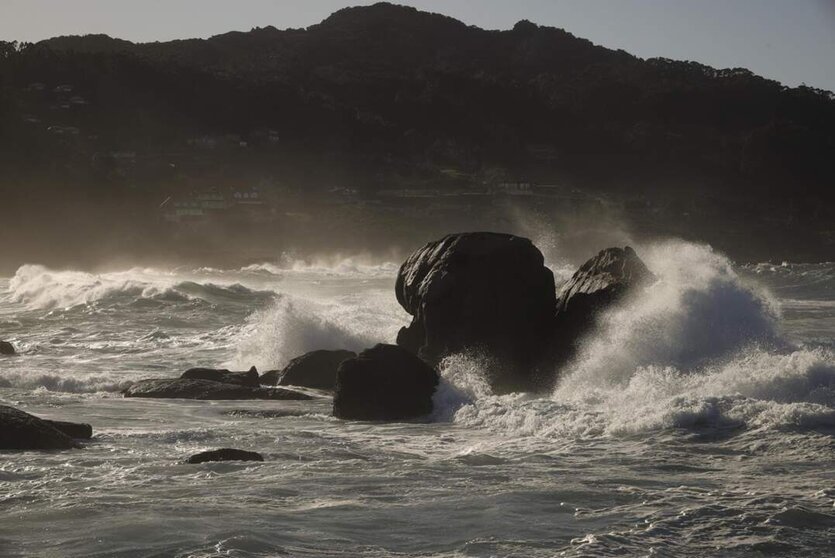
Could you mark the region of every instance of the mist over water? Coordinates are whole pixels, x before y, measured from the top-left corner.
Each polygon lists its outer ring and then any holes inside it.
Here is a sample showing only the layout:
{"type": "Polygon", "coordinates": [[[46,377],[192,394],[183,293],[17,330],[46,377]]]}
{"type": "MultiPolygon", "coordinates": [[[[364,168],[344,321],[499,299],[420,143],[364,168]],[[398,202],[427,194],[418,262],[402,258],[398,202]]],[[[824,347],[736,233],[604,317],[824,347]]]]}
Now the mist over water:
{"type": "MultiPolygon", "coordinates": [[[[602,316],[550,394],[493,395],[483,371],[499,364],[473,354],[452,355],[441,364],[442,380],[430,422],[383,425],[341,422],[330,417],[330,402],[220,402],[123,400],[116,393],[129,382],[143,377],[174,377],[193,365],[272,369],[308,350],[324,348],[360,350],[377,342],[391,342],[410,318],[395,301],[393,286],[398,264],[359,256],[282,261],[228,269],[137,268],[96,274],[26,265],[0,284],[0,330],[23,354],[0,362],[0,399],[49,418],[90,421],[97,435],[85,450],[57,455],[16,454],[0,465],[0,500],[12,519],[0,525],[0,546],[22,557],[61,549],[62,555],[136,555],[139,540],[145,552],[181,556],[390,556],[548,556],[649,555],[699,556],[764,554],[825,556],[835,527],[832,461],[835,456],[835,264],[735,266],[708,246],[672,240],[632,245],[658,279],[602,316]],[[178,462],[192,452],[226,445],[265,453],[264,464],[216,464],[195,469],[178,462]],[[91,520],[79,527],[80,513],[91,520]]],[[[574,270],[575,256],[559,256],[561,239],[554,239],[548,263],[561,282],[574,270]]]]}

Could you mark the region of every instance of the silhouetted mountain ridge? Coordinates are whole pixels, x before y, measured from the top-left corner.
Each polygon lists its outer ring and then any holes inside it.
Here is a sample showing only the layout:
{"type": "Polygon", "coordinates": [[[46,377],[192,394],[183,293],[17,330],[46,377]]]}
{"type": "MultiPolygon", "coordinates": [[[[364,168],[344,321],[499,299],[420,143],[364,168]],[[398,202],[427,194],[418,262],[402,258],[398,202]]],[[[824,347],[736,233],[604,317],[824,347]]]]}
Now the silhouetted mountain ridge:
{"type": "Polygon", "coordinates": [[[674,197],[679,191],[749,208],[754,216],[793,211],[792,223],[803,219],[832,237],[832,185],[835,181],[835,103],[832,93],[807,87],[789,88],[743,69],[718,70],[693,62],[641,58],[592,44],[565,31],[524,21],[505,31],[484,30],[441,15],[381,2],[371,6],[343,9],[307,29],[258,28],[203,38],[138,44],[106,36],[58,37],[32,45],[0,44],[0,168],[10,199],[17,195],[8,185],[24,180],[62,192],[85,189],[97,196],[119,197],[121,191],[164,192],[232,181],[266,181],[309,192],[344,184],[365,192],[394,187],[474,187],[501,181],[536,181],[628,195],[674,197]]]}

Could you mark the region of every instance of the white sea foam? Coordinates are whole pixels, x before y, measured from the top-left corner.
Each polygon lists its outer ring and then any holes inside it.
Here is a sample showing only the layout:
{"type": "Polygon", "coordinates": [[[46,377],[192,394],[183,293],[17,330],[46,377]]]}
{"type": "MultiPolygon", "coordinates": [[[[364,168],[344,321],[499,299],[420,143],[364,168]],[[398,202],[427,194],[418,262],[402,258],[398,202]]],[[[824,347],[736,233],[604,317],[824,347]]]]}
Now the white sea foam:
{"type": "Polygon", "coordinates": [[[616,388],[625,384],[641,366],[671,366],[683,371],[696,370],[712,361],[725,358],[752,345],[776,346],[781,344],[777,331],[778,306],[768,293],[745,284],[738,277],[725,257],[712,251],[709,247],[676,241],[650,246],[641,250],[642,257],[658,280],[630,300],[610,310],[602,316],[595,331],[587,337],[575,361],[562,372],[558,396],[571,399],[576,393],[584,397],[594,390],[616,388]]]}
{"type": "Polygon", "coordinates": [[[32,371],[18,372],[17,371],[0,371],[0,387],[4,386],[17,389],[36,390],[45,390],[50,392],[81,393],[117,392],[127,387],[133,382],[125,378],[118,378],[106,373],[74,374],[70,375],[58,373],[40,373],[32,371]]]}
{"type": "Polygon", "coordinates": [[[306,352],[318,349],[345,349],[358,351],[378,343],[393,342],[399,327],[408,323],[403,312],[396,303],[373,296],[359,298],[351,296],[328,300],[317,300],[300,296],[280,295],[272,305],[253,314],[243,328],[237,342],[237,354],[229,365],[243,368],[253,365],[265,370],[284,366],[289,360],[306,352]]]}
{"type": "Polygon", "coordinates": [[[442,366],[444,381],[435,402],[442,408],[436,413],[439,418],[453,415],[458,422],[489,427],[521,435],[554,436],[614,435],[666,428],[703,426],[746,425],[750,427],[777,427],[795,424],[835,425],[835,352],[824,348],[791,350],[780,338],[776,324],[779,308],[770,294],[747,284],[736,275],[727,259],[704,246],[678,242],[669,242],[643,248],[640,255],[659,280],[630,300],[606,313],[585,341],[577,358],[561,372],[561,380],[549,400],[515,396],[494,396],[471,387],[480,383],[484,367],[470,357],[459,356],[442,366]]]}
{"type": "Polygon", "coordinates": [[[245,297],[257,292],[236,283],[204,283],[188,280],[173,272],[144,268],[135,268],[125,271],[94,274],[80,271],[55,271],[39,265],[23,265],[10,280],[8,289],[11,301],[23,304],[32,309],[64,309],[106,301],[125,302],[153,299],[174,301],[193,300],[204,300],[210,302],[229,301],[236,298],[245,297]]]}
{"type": "Polygon", "coordinates": [[[284,275],[291,273],[317,274],[330,276],[349,277],[378,277],[393,276],[399,270],[399,264],[392,261],[381,261],[368,255],[358,255],[348,256],[339,254],[327,257],[299,258],[285,255],[279,263],[261,263],[248,265],[240,269],[241,272],[258,273],[263,273],[275,275],[284,275]]]}

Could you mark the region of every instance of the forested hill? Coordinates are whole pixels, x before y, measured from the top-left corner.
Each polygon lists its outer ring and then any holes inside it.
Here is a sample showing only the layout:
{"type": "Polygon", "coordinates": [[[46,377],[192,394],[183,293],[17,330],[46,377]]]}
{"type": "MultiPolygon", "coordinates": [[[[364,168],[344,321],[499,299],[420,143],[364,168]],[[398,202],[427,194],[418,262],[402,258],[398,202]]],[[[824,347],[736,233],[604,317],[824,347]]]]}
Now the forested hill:
{"type": "Polygon", "coordinates": [[[832,93],[806,87],[788,88],[739,68],[719,70],[693,62],[640,58],[592,44],[563,30],[522,21],[507,31],[481,30],[448,17],[383,3],[367,7],[347,8],[306,29],[259,28],[201,39],[138,44],[105,36],[60,37],[33,44],[2,43],[0,56],[0,185],[8,201],[21,196],[19,184],[65,192],[83,188],[86,196],[120,197],[121,192],[174,190],[224,179],[274,181],[309,192],[339,184],[365,191],[430,183],[463,185],[505,180],[524,180],[648,196],[695,190],[710,198],[748,200],[764,211],[790,210],[815,222],[825,222],[835,180],[835,101],[832,93]]]}

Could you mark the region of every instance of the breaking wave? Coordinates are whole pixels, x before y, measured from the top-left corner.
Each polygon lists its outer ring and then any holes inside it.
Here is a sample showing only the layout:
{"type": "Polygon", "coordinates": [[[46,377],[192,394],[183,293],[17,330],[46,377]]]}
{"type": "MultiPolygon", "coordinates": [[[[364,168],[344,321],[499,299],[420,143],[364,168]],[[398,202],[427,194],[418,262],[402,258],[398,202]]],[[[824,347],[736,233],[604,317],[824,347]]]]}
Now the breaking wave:
{"type": "Polygon", "coordinates": [[[285,257],[278,263],[262,263],[249,265],[240,269],[241,272],[281,275],[289,273],[305,273],[329,276],[348,277],[383,277],[395,275],[399,268],[399,264],[389,261],[380,262],[371,257],[361,256],[344,256],[339,255],[330,257],[304,258],[285,257]]]}
{"type": "Polygon", "coordinates": [[[316,349],[345,349],[358,351],[378,343],[394,341],[398,329],[406,322],[404,313],[397,304],[388,297],[355,295],[326,300],[318,300],[283,294],[278,296],[272,305],[256,312],[250,317],[242,330],[237,343],[237,355],[229,364],[234,367],[245,368],[252,365],[264,370],[282,367],[292,358],[316,349]]]}
{"type": "Polygon", "coordinates": [[[126,271],[96,274],[79,271],[55,271],[39,265],[23,265],[9,281],[9,292],[12,302],[24,304],[30,309],[48,310],[65,309],[96,304],[126,304],[151,300],[166,302],[202,301],[212,304],[251,302],[253,298],[261,298],[272,296],[271,292],[257,291],[236,283],[225,285],[184,280],[173,272],[136,268],[126,271]]]}
{"type": "Polygon", "coordinates": [[[484,363],[471,356],[456,355],[442,364],[442,386],[436,395],[437,420],[450,419],[471,426],[482,426],[512,434],[553,437],[619,435],[669,428],[737,427],[758,428],[835,428],[835,353],[832,349],[793,347],[783,341],[778,328],[779,307],[769,293],[739,278],[726,258],[705,246],[679,242],[669,242],[642,248],[640,254],[659,281],[601,317],[595,330],[586,337],[576,359],[560,371],[560,381],[550,397],[492,395],[483,379],[484,363]]]}
{"type": "Polygon", "coordinates": [[[2,371],[0,375],[0,387],[5,387],[29,390],[42,390],[59,393],[77,393],[88,394],[104,392],[117,392],[127,388],[133,381],[125,378],[117,378],[110,374],[100,373],[66,375],[58,373],[50,373],[2,371]]]}

